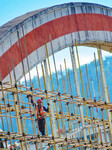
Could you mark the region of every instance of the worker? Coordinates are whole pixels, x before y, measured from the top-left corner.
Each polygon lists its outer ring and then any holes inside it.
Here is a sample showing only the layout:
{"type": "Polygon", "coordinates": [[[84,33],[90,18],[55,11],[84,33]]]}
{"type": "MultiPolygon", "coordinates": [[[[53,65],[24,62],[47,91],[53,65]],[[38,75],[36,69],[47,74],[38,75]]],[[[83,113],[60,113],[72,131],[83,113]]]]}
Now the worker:
{"type": "Polygon", "coordinates": [[[37,116],[39,129],[43,136],[45,135],[45,115],[47,111],[48,113],[48,108],[46,108],[46,107],[42,105],[42,99],[38,99],[37,102],[38,106],[37,104],[37,116]]]}

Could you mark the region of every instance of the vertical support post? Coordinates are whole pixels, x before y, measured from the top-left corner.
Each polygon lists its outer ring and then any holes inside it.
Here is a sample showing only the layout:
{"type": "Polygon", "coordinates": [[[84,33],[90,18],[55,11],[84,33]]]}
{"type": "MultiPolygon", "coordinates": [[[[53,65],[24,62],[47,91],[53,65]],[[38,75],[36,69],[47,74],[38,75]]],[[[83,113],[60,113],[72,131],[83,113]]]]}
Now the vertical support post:
{"type": "MultiPolygon", "coordinates": [[[[70,49],[70,51],[71,57],[73,70],[74,74],[75,81],[76,87],[76,91],[78,96],[81,97],[80,88],[78,75],[77,71],[76,62],[75,53],[74,55],[73,46],[71,51],[70,49]]],[[[83,113],[84,115],[83,111],[83,107],[81,105],[80,108],[80,113],[82,122],[82,126],[84,126],[84,118],[83,113]]],[[[87,140],[86,131],[85,129],[83,135],[84,133],[84,139],[87,140]]]]}
{"type": "MultiPolygon", "coordinates": [[[[98,54],[100,66],[101,73],[103,86],[104,91],[105,101],[107,103],[109,103],[108,93],[107,88],[107,84],[106,80],[104,67],[102,55],[100,47],[98,50],[98,54]]],[[[111,138],[112,136],[112,127],[111,118],[111,114],[109,110],[107,110],[110,127],[110,128],[111,138]]]]}
{"type": "MultiPolygon", "coordinates": [[[[20,112],[19,106],[19,104],[18,100],[19,102],[18,96],[18,92],[17,90],[17,94],[14,94],[14,98],[15,104],[16,115],[17,117],[21,115],[19,114],[20,112]]],[[[13,73],[14,75],[15,85],[16,91],[17,89],[17,83],[15,70],[14,65],[13,58],[11,59],[12,61],[13,73]]],[[[21,119],[18,118],[17,121],[19,134],[20,132],[22,135],[22,128],[23,130],[22,125],[21,121],[22,123],[21,119]]],[[[25,143],[21,142],[21,149],[24,150],[25,149],[24,144],[25,143]]]]}
{"type": "MultiPolygon", "coordinates": [[[[45,89],[47,104],[48,102],[48,111],[49,109],[49,105],[48,94],[46,84],[45,74],[43,65],[42,64],[42,69],[44,82],[45,89]]],[[[51,117],[51,112],[49,110],[50,123],[51,127],[52,137],[54,145],[54,150],[56,150],[56,145],[54,135],[54,131],[52,122],[51,117]]]]}
{"type": "MultiPolygon", "coordinates": [[[[53,81],[52,77],[51,68],[50,64],[48,51],[46,42],[45,40],[46,53],[47,55],[48,67],[50,75],[51,83],[52,91],[54,91],[53,81]]],[[[57,109],[56,100],[55,102],[55,107],[57,120],[58,131],[59,133],[59,137],[61,137],[60,127],[59,122],[59,117],[57,109]]],[[[54,95],[54,94],[53,93],[53,95],[54,95]]],[[[54,98],[55,100],[55,97],[54,98]]]]}
{"type": "Polygon", "coordinates": [[[94,52],[94,57],[96,70],[97,80],[99,92],[99,99],[101,102],[101,94],[99,82],[98,72],[97,67],[96,56],[94,52]]]}
{"type": "MultiPolygon", "coordinates": [[[[54,137],[58,136],[57,135],[56,125],[54,113],[53,104],[52,100],[50,98],[50,107],[52,119],[54,132],[54,137]]],[[[49,92],[51,90],[50,86],[50,82],[48,72],[47,63],[45,59],[44,61],[45,73],[47,81],[46,79],[47,83],[47,86],[49,92]]]]}
{"type": "MultiPolygon", "coordinates": [[[[80,74],[81,82],[83,94],[83,96],[85,107],[87,119],[88,124],[89,123],[88,114],[87,107],[85,99],[85,95],[83,82],[81,69],[80,64],[79,56],[78,52],[77,43],[75,39],[75,42],[76,50],[78,63],[80,74]]],[[[91,149],[93,149],[92,141],[90,128],[88,128],[89,132],[90,141],[91,145],[91,149]]]]}
{"type": "Polygon", "coordinates": [[[51,35],[49,35],[50,39],[51,47],[53,59],[55,70],[57,82],[58,92],[59,100],[60,110],[62,114],[61,117],[62,115],[62,120],[64,128],[64,130],[67,138],[65,123],[65,120],[63,118],[63,111],[62,104],[60,91],[59,82],[57,70],[56,65],[56,61],[55,60],[53,48],[51,35]]]}
{"type": "Polygon", "coordinates": [[[102,80],[104,91],[105,101],[108,103],[109,102],[107,88],[107,84],[105,74],[104,68],[102,55],[101,50],[102,49],[98,49],[98,54],[100,67],[102,80]]]}

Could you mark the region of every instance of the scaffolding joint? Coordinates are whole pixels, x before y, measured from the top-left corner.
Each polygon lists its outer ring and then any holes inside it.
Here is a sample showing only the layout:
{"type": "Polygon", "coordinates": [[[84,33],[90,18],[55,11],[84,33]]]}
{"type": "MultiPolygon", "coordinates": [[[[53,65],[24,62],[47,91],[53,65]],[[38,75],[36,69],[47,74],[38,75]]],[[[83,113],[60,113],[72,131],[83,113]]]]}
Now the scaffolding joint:
{"type": "Polygon", "coordinates": [[[61,110],[59,113],[60,114],[62,114],[61,110]]]}
{"type": "Polygon", "coordinates": [[[32,99],[32,95],[30,94],[25,97],[27,98],[31,97],[32,99]]]}
{"type": "Polygon", "coordinates": [[[7,107],[11,107],[11,106],[8,102],[7,107]]]}
{"type": "Polygon", "coordinates": [[[8,130],[7,135],[10,135],[10,131],[9,132],[8,130]]]}
{"type": "Polygon", "coordinates": [[[82,105],[80,104],[76,105],[79,107],[82,105]]]}
{"type": "Polygon", "coordinates": [[[94,99],[95,104],[96,103],[96,99],[94,99]]]}
{"type": "Polygon", "coordinates": [[[22,109],[26,108],[26,106],[22,105],[21,108],[22,109]]]}
{"type": "Polygon", "coordinates": [[[73,95],[71,95],[72,100],[73,99],[73,95]]]}
{"type": "Polygon", "coordinates": [[[91,107],[92,106],[87,107],[90,109],[91,107]]]}
{"type": "Polygon", "coordinates": [[[30,90],[31,92],[33,89],[31,85],[30,90]]]}
{"type": "Polygon", "coordinates": [[[25,133],[23,131],[22,135],[25,136],[25,133]]]}
{"type": "Polygon", "coordinates": [[[107,102],[103,103],[106,105],[107,105],[107,102]]]}
{"type": "Polygon", "coordinates": [[[47,103],[48,107],[50,104],[51,103],[47,103]]]}
{"type": "Polygon", "coordinates": [[[72,116],[74,116],[72,112],[71,115],[72,116]]]}
{"type": "Polygon", "coordinates": [[[58,94],[59,98],[61,94],[59,91],[58,94]]]}
{"type": "Polygon", "coordinates": [[[80,143],[80,139],[77,139],[77,142],[80,143]]]}
{"type": "Polygon", "coordinates": [[[50,146],[50,143],[48,143],[48,146],[50,146]]]}
{"type": "Polygon", "coordinates": [[[66,105],[70,104],[68,103],[70,102],[66,102],[66,105]]]}
{"type": "Polygon", "coordinates": [[[101,108],[101,112],[102,111],[105,109],[101,108]]]}
{"type": "Polygon", "coordinates": [[[18,103],[18,101],[15,101],[16,106],[18,103]]]}
{"type": "Polygon", "coordinates": [[[86,101],[85,97],[84,96],[83,101],[86,101]]]}
{"type": "Polygon", "coordinates": [[[17,83],[15,83],[14,87],[17,89],[17,83]]]}
{"type": "Polygon", "coordinates": [[[45,90],[46,95],[47,94],[47,90],[45,90]]]}
{"type": "Polygon", "coordinates": [[[56,103],[56,100],[52,101],[55,103],[56,103]]]}
{"type": "Polygon", "coordinates": [[[14,92],[13,92],[9,95],[14,95],[16,93],[14,92]]]}
{"type": "Polygon", "coordinates": [[[44,139],[42,139],[41,142],[44,142],[44,139]]]}
{"type": "Polygon", "coordinates": [[[3,101],[6,99],[3,97],[2,100],[3,101]]]}
{"type": "Polygon", "coordinates": [[[67,142],[67,138],[65,138],[66,143],[67,142]]]}

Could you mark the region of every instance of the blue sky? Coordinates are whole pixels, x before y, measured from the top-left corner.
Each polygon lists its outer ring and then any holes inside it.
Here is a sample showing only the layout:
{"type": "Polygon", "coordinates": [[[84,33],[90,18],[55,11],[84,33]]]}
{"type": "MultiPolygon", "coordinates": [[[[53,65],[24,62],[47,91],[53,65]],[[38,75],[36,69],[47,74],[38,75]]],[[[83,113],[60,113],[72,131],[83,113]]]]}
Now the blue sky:
{"type": "MultiPolygon", "coordinates": [[[[64,3],[75,2],[85,2],[96,3],[104,5],[110,7],[112,7],[112,0],[0,0],[0,26],[1,26],[11,20],[28,12],[43,8],[64,3]]],[[[81,47],[78,48],[79,50],[80,61],[81,65],[85,63],[88,63],[94,59],[93,52],[97,53],[97,50],[94,48],[89,48],[81,46],[81,47]]],[[[64,65],[63,60],[65,58],[66,58],[68,62],[67,63],[70,68],[71,68],[70,58],[68,54],[69,52],[68,48],[67,50],[62,51],[60,55],[60,53],[56,53],[55,55],[57,62],[57,68],[59,69],[61,63],[63,67],[64,65]],[[63,59],[62,58],[63,55],[63,59]]],[[[110,53],[106,52],[103,51],[103,56],[111,55],[110,53]]],[[[31,75],[35,75],[36,73],[33,68],[33,74],[31,75]]],[[[51,60],[52,62],[52,57],[51,60]]],[[[53,69],[52,71],[54,71],[53,69]]]]}
{"type": "Polygon", "coordinates": [[[60,4],[64,3],[75,2],[86,2],[97,3],[111,7],[112,5],[112,0],[0,0],[0,26],[13,19],[28,12],[42,8],[48,7],[51,6],[60,4]]]}

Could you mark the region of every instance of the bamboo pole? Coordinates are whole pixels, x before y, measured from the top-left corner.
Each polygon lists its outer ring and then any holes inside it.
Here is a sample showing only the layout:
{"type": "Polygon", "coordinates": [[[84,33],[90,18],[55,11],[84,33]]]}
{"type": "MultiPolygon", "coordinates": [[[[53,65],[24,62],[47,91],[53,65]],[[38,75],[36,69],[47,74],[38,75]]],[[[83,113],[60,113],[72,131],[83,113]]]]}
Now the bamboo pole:
{"type": "Polygon", "coordinates": [[[58,91],[59,103],[60,109],[60,113],[62,117],[62,124],[66,138],[67,138],[66,131],[65,122],[63,118],[63,111],[61,99],[60,89],[59,84],[58,76],[57,72],[56,63],[54,55],[53,47],[52,42],[51,35],[49,35],[51,47],[53,59],[54,67],[55,67],[55,71],[57,82],[58,91]]]}
{"type": "MultiPolygon", "coordinates": [[[[5,128],[4,123],[2,112],[2,107],[0,105],[0,115],[2,124],[3,130],[3,132],[5,132],[5,128]]],[[[8,148],[7,141],[7,139],[4,139],[6,148],[8,148]]],[[[3,140],[3,137],[2,138],[3,140]]]]}
{"type": "Polygon", "coordinates": [[[96,70],[97,80],[99,92],[99,100],[101,100],[101,94],[99,81],[98,72],[97,67],[96,56],[94,52],[94,58],[96,70]]]}
{"type": "MultiPolygon", "coordinates": [[[[26,134],[28,134],[27,127],[26,119],[25,114],[26,113],[23,113],[25,125],[25,129],[24,133],[26,130],[26,134]]],[[[23,103],[23,97],[21,92],[20,97],[21,95],[21,100],[23,103]]],[[[19,82],[20,89],[21,91],[20,80],[19,82]]],[[[30,147],[29,142],[28,143],[28,147],[30,147]]],[[[22,107],[24,107],[23,104],[22,107]]]]}
{"type": "Polygon", "coordinates": [[[91,78],[93,92],[94,96],[94,100],[96,104],[96,109],[98,120],[98,129],[100,142],[102,146],[102,150],[103,150],[103,146],[102,135],[100,125],[99,113],[96,101],[95,90],[94,89],[93,80],[91,78]]]}
{"type": "MultiPolygon", "coordinates": [[[[51,99],[50,102],[50,107],[52,119],[54,132],[54,137],[58,137],[57,136],[56,124],[55,119],[54,112],[53,103],[51,99]]],[[[47,83],[47,90],[50,91],[51,90],[50,86],[50,82],[49,78],[47,64],[45,59],[44,61],[45,75],[46,75],[47,83]]]]}
{"type": "MultiPolygon", "coordinates": [[[[9,98],[9,94],[7,93],[8,104],[9,110],[9,114],[11,117],[11,114],[10,103],[9,98]]],[[[13,125],[12,118],[10,117],[11,129],[13,133],[13,125]]],[[[15,141],[15,139],[13,139],[14,144],[14,148],[16,148],[15,141]]]]}
{"type": "MultiPolygon", "coordinates": [[[[89,123],[88,117],[87,106],[85,99],[85,94],[84,89],[82,76],[80,64],[78,52],[77,43],[75,39],[75,43],[76,49],[77,57],[79,68],[81,81],[82,89],[83,93],[83,97],[86,111],[87,121],[89,123]]],[[[92,141],[91,137],[90,128],[88,128],[89,132],[90,139],[91,149],[93,149],[92,141]]]]}
{"type": "MultiPolygon", "coordinates": [[[[69,70],[68,72],[68,76],[70,85],[70,89],[72,97],[71,96],[72,99],[72,103],[73,101],[74,102],[73,97],[73,93],[72,88],[70,75],[69,70]]],[[[76,124],[76,128],[78,129],[78,124],[76,118],[76,116],[75,117],[76,122],[75,120],[76,124]]],[[[74,113],[75,116],[76,114],[75,109],[75,107],[73,102],[74,113]]],[[[78,137],[79,140],[79,131],[77,134],[78,136],[76,138],[78,137]]],[[[81,132],[80,130],[80,134],[81,136],[81,132]]],[[[76,107],[78,107],[77,104],[76,107]]],[[[83,136],[82,134],[81,138],[83,136]]],[[[73,123],[75,126],[74,122],[73,123]]],[[[83,146],[82,149],[83,150],[83,146]]],[[[76,149],[78,150],[78,148],[76,149]]],[[[75,129],[75,128],[74,127],[74,129],[75,129]]]]}
{"type": "MultiPolygon", "coordinates": [[[[39,88],[41,89],[41,87],[39,75],[38,66],[36,66],[37,76],[39,84],[39,88]]],[[[47,124],[45,124],[46,132],[48,137],[48,133],[47,124]]],[[[45,120],[46,122],[46,117],[45,120]]],[[[50,145],[49,148],[50,150],[50,145]]],[[[43,99],[43,98],[42,97],[42,99],[43,99]]],[[[42,103],[43,103],[43,102],[42,101],[42,103]]]]}
{"type": "MultiPolygon", "coordinates": [[[[42,69],[44,81],[45,90],[47,102],[48,106],[48,111],[49,109],[49,105],[51,105],[49,103],[47,90],[45,77],[44,68],[42,64],[42,69]]],[[[52,133],[52,137],[54,145],[54,149],[56,150],[56,145],[54,135],[53,127],[51,117],[51,112],[49,110],[50,121],[51,129],[52,133]]]]}
{"type": "Polygon", "coordinates": [[[36,66],[37,76],[39,84],[39,88],[41,89],[41,86],[39,76],[38,66],[36,66]]]}
{"type": "MultiPolygon", "coordinates": [[[[74,103],[73,96],[73,92],[71,84],[71,80],[69,70],[67,73],[67,69],[66,60],[64,58],[64,61],[66,73],[66,75],[67,81],[69,96],[71,91],[70,103],[72,103],[73,101],[73,109],[72,111],[72,106],[71,104],[71,109],[72,113],[71,116],[72,114],[73,116],[73,113],[76,117],[76,111],[74,103]],[[73,112],[73,111],[74,109],[74,113],[73,112]],[[70,88],[69,86],[70,84],[70,88]],[[71,101],[72,98],[72,102],[71,101]]],[[[76,121],[76,125],[78,129],[77,123],[76,121]]],[[[76,106],[77,108],[77,103],[76,106]]],[[[79,134],[78,137],[79,139],[79,134]]],[[[78,111],[77,110],[77,112],[78,112],[78,111]]],[[[74,128],[75,130],[75,127],[74,128]]]]}
{"type": "MultiPolygon", "coordinates": [[[[36,107],[36,102],[34,94],[34,86],[32,82],[31,81],[32,85],[31,83],[32,90],[31,90],[32,92],[32,96],[30,98],[32,99],[30,100],[33,105],[30,104],[29,107],[30,105],[30,109],[32,112],[34,106],[34,108],[34,109],[38,108],[36,107]],[[35,104],[35,105],[34,105],[34,104],[35,104]]],[[[38,124],[37,120],[38,120],[37,115],[37,113],[38,112],[34,111],[34,114],[31,113],[31,115],[34,119],[34,115],[35,113],[35,117],[36,119],[35,119],[37,127],[38,132],[39,136],[38,134],[39,139],[40,149],[44,148],[43,147],[42,142],[40,139],[40,133],[38,124]]],[[[35,123],[34,122],[32,123],[33,127],[33,131],[35,136],[36,136],[35,123]]],[[[36,150],[38,150],[38,147],[37,140],[36,138],[35,144],[36,150]]],[[[30,78],[30,80],[31,80],[31,79],[30,78]]],[[[28,99],[29,101],[29,98],[28,99]]]]}
{"type": "MultiPolygon", "coordinates": [[[[76,62],[75,53],[74,55],[73,46],[71,50],[70,48],[70,53],[71,57],[72,65],[74,76],[75,83],[76,87],[77,96],[81,97],[80,88],[79,80],[77,71],[76,62]]],[[[83,113],[84,115],[83,110],[83,108],[80,104],[79,107],[80,113],[82,125],[83,127],[85,125],[84,120],[84,118],[83,113]]],[[[85,129],[83,132],[84,139],[87,140],[87,137],[85,129]]],[[[77,114],[78,112],[78,106],[77,108],[77,114]]]]}
{"type": "Polygon", "coordinates": [[[20,127],[20,133],[22,133],[24,138],[25,143],[25,147],[24,148],[24,144],[22,141],[21,145],[22,143],[22,149],[24,150],[26,147],[26,150],[27,150],[26,136],[25,138],[24,134],[25,135],[23,124],[22,114],[20,105],[19,100],[18,88],[17,83],[15,70],[14,65],[13,59],[12,60],[13,71],[14,77],[15,82],[16,94],[13,95],[16,96],[17,101],[16,104],[18,104],[18,111],[20,118],[20,123],[19,121],[20,127]]]}
{"type": "Polygon", "coordinates": [[[27,86],[27,82],[26,77],[25,68],[23,60],[22,50],[20,38],[19,31],[17,31],[18,41],[19,45],[19,49],[20,53],[19,51],[20,55],[22,64],[23,73],[26,86],[27,86]]]}
{"type": "MultiPolygon", "coordinates": [[[[108,110],[107,113],[107,117],[109,125],[110,137],[110,141],[112,141],[112,135],[111,137],[112,132],[109,119],[108,110]]],[[[107,88],[108,96],[109,101],[110,103],[110,99],[108,87],[107,88]]],[[[112,114],[111,117],[112,119],[112,114]]]]}
{"type": "MultiPolygon", "coordinates": [[[[68,112],[69,118],[67,121],[68,121],[69,133],[71,133],[72,134],[73,132],[72,124],[70,112],[69,106],[69,102],[67,98],[66,106],[66,112],[68,112]],[[70,120],[70,124],[69,122],[70,120]]],[[[67,94],[66,86],[65,81],[65,79],[63,77],[62,66],[60,65],[61,76],[62,80],[63,88],[63,93],[67,94]]],[[[73,139],[74,138],[73,134],[71,137],[73,139]]],[[[65,97],[66,99],[67,97],[68,96],[65,97]]],[[[70,101],[71,103],[71,98],[70,101]]]]}
{"type": "Polygon", "coordinates": [[[2,81],[1,74],[0,75],[0,84],[2,91],[2,99],[4,103],[6,116],[6,120],[8,129],[8,132],[7,132],[9,136],[11,147],[12,149],[12,142],[11,137],[12,139],[10,132],[9,124],[8,115],[6,108],[7,108],[5,99],[5,95],[3,89],[2,81]]]}
{"type": "MultiPolygon", "coordinates": [[[[33,87],[32,87],[31,73],[30,73],[30,66],[29,66],[28,52],[27,52],[26,40],[25,40],[24,28],[22,23],[22,33],[23,33],[23,40],[24,40],[25,54],[26,54],[27,66],[28,67],[29,79],[30,79],[30,89],[32,91],[33,90],[33,87]]],[[[35,134],[37,132],[35,131],[35,125],[34,122],[32,121],[33,133],[35,134]]],[[[32,105],[31,104],[29,104],[29,108],[30,108],[30,113],[32,109],[32,105]]],[[[38,145],[37,145],[37,142],[35,142],[35,147],[36,147],[36,149],[38,149],[38,145]]],[[[42,150],[42,144],[39,138],[39,139],[40,146],[42,150]]],[[[37,129],[38,129],[39,137],[40,137],[40,133],[38,128],[38,123],[37,123],[37,129]]],[[[31,118],[35,118],[32,116],[32,113],[29,114],[31,115],[31,118]]],[[[28,100],[30,102],[30,100],[28,96],[28,100]]],[[[34,94],[32,93],[32,94],[34,94]]],[[[35,115],[36,116],[36,114],[35,115]]],[[[32,95],[33,96],[33,95],[32,95]]],[[[34,98],[34,97],[33,98],[34,98]]]]}
{"type": "MultiPolygon", "coordinates": [[[[101,49],[97,49],[98,53],[99,61],[101,74],[103,85],[104,94],[105,98],[105,102],[108,103],[109,103],[108,93],[107,88],[107,84],[106,80],[104,67],[103,63],[102,52],[101,54],[101,49]]],[[[112,121],[111,114],[109,111],[110,110],[107,110],[108,112],[109,123],[110,121],[109,125],[110,123],[111,138],[112,136],[112,124],[111,119],[112,121]]]]}
{"type": "MultiPolygon", "coordinates": [[[[54,90],[53,81],[52,77],[51,68],[50,64],[48,51],[46,42],[45,40],[45,45],[47,57],[49,70],[50,74],[51,83],[52,89],[53,92],[54,90]]],[[[59,137],[61,137],[61,135],[59,123],[59,116],[57,112],[58,112],[57,109],[56,101],[54,102],[55,104],[55,108],[56,112],[57,122],[58,129],[59,137]]],[[[55,97],[54,98],[55,100],[55,97]]]]}
{"type": "MultiPolygon", "coordinates": [[[[94,110],[92,106],[90,108],[89,106],[90,112],[92,123],[94,120],[95,124],[95,131],[93,127],[93,134],[96,133],[95,135],[97,140],[98,140],[96,127],[96,123],[95,119],[94,110]],[[92,113],[93,111],[93,119],[92,117],[92,113]],[[91,113],[91,109],[92,107],[92,112],[91,113]]],[[[85,64],[86,70],[87,79],[89,88],[90,99],[92,99],[91,91],[89,78],[88,71],[87,64],[85,64]]],[[[95,137],[94,138],[95,140],[95,137]]]]}
{"type": "MultiPolygon", "coordinates": [[[[62,82],[63,88],[63,93],[64,93],[68,92],[66,90],[66,86],[64,82],[62,71],[62,68],[60,64],[60,69],[62,82]]],[[[70,113],[68,105],[69,103],[67,99],[66,108],[66,113],[68,108],[69,120],[70,120],[70,124],[69,126],[69,122],[68,120],[68,125],[69,131],[69,133],[71,129],[69,128],[72,128],[71,123],[70,113]]],[[[67,97],[66,96],[66,98],[67,98],[67,97]]]]}
{"type": "MultiPolygon", "coordinates": [[[[16,102],[15,96],[13,92],[14,105],[15,109],[16,118],[18,130],[19,134],[21,130],[20,127],[20,119],[18,119],[19,113],[18,104],[16,102]]],[[[11,85],[12,88],[12,78],[10,70],[10,66],[9,68],[9,73],[11,85]]],[[[21,149],[23,149],[23,145],[21,141],[20,143],[21,147],[21,149]]],[[[14,74],[15,77],[15,71],[13,72],[14,74]]],[[[13,68],[14,70],[14,65],[13,68]]],[[[13,61],[13,60],[12,59],[12,61],[13,61]]],[[[12,64],[13,66],[13,63],[12,64]]]]}
{"type": "Polygon", "coordinates": [[[30,88],[32,84],[31,77],[30,69],[29,62],[27,49],[25,37],[23,23],[22,25],[22,30],[24,43],[26,56],[27,64],[29,76],[30,82],[30,88]]]}

